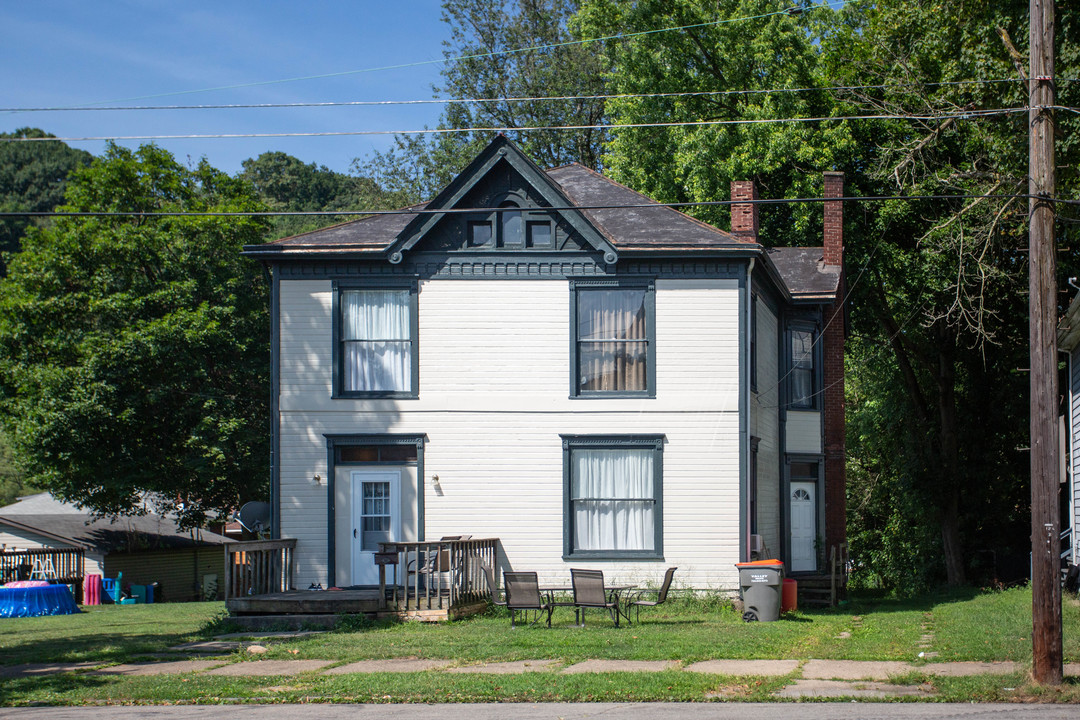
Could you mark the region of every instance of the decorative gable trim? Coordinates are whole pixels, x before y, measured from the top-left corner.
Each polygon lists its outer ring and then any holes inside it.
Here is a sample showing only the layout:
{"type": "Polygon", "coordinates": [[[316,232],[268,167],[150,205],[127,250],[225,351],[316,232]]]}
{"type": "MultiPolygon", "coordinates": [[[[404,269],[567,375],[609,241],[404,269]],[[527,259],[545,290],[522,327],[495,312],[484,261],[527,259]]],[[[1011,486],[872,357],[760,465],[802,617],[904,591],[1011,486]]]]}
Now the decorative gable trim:
{"type": "MultiPolygon", "coordinates": [[[[549,207],[566,208],[575,205],[552,180],[505,136],[499,135],[433,200],[426,207],[426,211],[412,220],[385,251],[391,264],[401,264],[405,254],[418,245],[448,214],[437,210],[449,210],[455,208],[500,162],[505,161],[521,176],[549,207]]],[[[579,210],[551,210],[552,214],[557,215],[577,232],[588,246],[601,254],[605,264],[614,265],[619,259],[617,250],[579,210]]]]}

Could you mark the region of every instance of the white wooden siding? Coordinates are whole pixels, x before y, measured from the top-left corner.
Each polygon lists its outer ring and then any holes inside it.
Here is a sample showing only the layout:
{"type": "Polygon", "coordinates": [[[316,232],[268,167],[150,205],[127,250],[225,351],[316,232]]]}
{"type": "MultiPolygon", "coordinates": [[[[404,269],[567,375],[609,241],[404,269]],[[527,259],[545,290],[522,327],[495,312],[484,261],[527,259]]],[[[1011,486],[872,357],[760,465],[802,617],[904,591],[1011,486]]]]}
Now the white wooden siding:
{"type": "Polygon", "coordinates": [[[1069,420],[1068,424],[1070,441],[1069,449],[1070,465],[1070,474],[1069,481],[1071,518],[1070,525],[1072,532],[1073,564],[1080,564],[1080,494],[1080,484],[1077,480],[1077,474],[1080,469],[1080,344],[1070,351],[1069,369],[1070,387],[1069,420]]]}
{"type": "Polygon", "coordinates": [[[820,454],[822,450],[822,436],[821,413],[816,411],[796,411],[788,410],[786,418],[786,451],[790,454],[820,454]]]}
{"type": "Polygon", "coordinates": [[[282,536],[297,538],[297,586],[326,581],[326,484],[311,479],[327,477],[325,434],[413,433],[426,435],[424,488],[427,538],[460,533],[500,538],[512,568],[538,570],[547,582],[566,582],[569,565],[601,568],[618,579],[659,582],[666,565],[679,565],[679,586],[735,588],[739,547],[738,290],[735,281],[694,282],[658,281],[656,297],[656,399],[570,399],[569,285],[564,281],[451,281],[422,282],[419,295],[419,400],[331,400],[331,284],[323,281],[282,281],[280,431],[282,536]],[[645,562],[567,562],[563,560],[563,491],[561,434],[623,434],[628,433],[664,434],[664,560],[645,562]],[[432,492],[431,475],[438,474],[443,495],[432,492]]]}
{"type": "Polygon", "coordinates": [[[778,558],[782,552],[780,512],[780,458],[778,402],[780,377],[779,368],[778,320],[767,304],[758,298],[756,315],[757,327],[757,392],[751,394],[750,409],[750,433],[760,439],[758,447],[758,481],[757,526],[769,556],[778,558]]]}

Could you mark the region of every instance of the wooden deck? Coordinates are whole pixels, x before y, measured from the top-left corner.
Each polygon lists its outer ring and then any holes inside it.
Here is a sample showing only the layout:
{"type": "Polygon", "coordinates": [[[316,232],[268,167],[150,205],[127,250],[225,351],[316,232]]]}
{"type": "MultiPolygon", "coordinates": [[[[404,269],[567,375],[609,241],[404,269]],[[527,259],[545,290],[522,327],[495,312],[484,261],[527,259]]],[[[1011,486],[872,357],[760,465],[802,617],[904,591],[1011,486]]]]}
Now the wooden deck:
{"type": "Polygon", "coordinates": [[[318,591],[290,591],[229,598],[225,603],[230,615],[239,617],[250,616],[321,616],[351,614],[362,614],[372,617],[392,617],[425,621],[442,621],[479,613],[487,608],[487,602],[474,602],[451,606],[446,597],[419,597],[419,604],[416,597],[400,598],[395,602],[392,597],[384,603],[379,602],[379,589],[373,587],[318,591]]]}

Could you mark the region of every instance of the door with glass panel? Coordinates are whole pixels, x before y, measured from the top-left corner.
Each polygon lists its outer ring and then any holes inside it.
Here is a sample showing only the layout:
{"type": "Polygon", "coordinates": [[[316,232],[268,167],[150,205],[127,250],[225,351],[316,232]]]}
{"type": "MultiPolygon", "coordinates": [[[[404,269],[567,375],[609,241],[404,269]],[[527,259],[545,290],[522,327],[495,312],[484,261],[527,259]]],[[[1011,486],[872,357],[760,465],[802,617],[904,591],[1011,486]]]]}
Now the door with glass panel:
{"type": "Polygon", "coordinates": [[[790,482],[790,507],[791,551],[790,572],[809,572],[817,570],[816,557],[816,482],[790,482]]]}
{"type": "Polygon", "coordinates": [[[379,543],[398,541],[401,533],[400,493],[401,479],[401,470],[355,470],[351,472],[352,522],[352,585],[378,585],[378,568],[374,562],[374,554],[379,550],[379,543]]]}

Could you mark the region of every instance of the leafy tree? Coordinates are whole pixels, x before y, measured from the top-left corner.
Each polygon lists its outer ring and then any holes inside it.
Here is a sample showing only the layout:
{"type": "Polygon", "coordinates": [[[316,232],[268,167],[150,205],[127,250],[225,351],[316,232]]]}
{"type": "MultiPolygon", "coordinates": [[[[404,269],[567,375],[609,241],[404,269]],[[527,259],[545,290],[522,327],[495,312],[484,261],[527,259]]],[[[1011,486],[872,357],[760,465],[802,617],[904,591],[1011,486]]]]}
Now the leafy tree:
{"type": "Polygon", "coordinates": [[[15,465],[11,450],[6,440],[0,434],[0,507],[13,503],[21,496],[35,492],[32,487],[24,483],[22,476],[15,465]]]}
{"type": "MultiPolygon", "coordinates": [[[[815,29],[823,7],[807,13],[793,13],[790,0],[646,0],[627,4],[614,0],[586,0],[573,24],[586,36],[646,33],[605,42],[603,52],[608,91],[614,94],[669,93],[701,93],[696,95],[620,98],[609,101],[606,108],[611,124],[713,122],[718,124],[614,129],[602,160],[607,175],[663,202],[709,201],[728,198],[731,180],[755,180],[763,196],[772,198],[816,196],[821,194],[821,171],[836,167],[855,149],[845,123],[751,123],[755,120],[829,116],[831,99],[820,87],[815,29]],[[686,29],[652,33],[647,31],[675,27],[686,29]],[[745,124],[720,124],[730,121],[752,122],[745,124]]],[[[766,206],[760,213],[763,235],[775,244],[799,244],[820,235],[820,211],[805,204],[766,206]]],[[[703,220],[723,226],[729,223],[730,212],[721,206],[690,211],[703,220]]],[[[794,9],[811,7],[811,3],[799,2],[794,9]]]]}
{"type": "MultiPolygon", "coordinates": [[[[372,179],[338,173],[314,163],[306,164],[294,157],[282,152],[266,152],[256,158],[245,160],[239,177],[252,183],[257,194],[271,210],[290,212],[379,209],[390,209],[404,205],[404,198],[399,194],[385,192],[372,179]]],[[[349,216],[278,216],[273,219],[272,238],[279,238],[302,233],[342,221],[349,216]]]]}
{"type": "MultiPolygon", "coordinates": [[[[0,211],[7,212],[25,211],[30,212],[44,212],[53,210],[62,200],[67,177],[74,168],[88,165],[92,157],[90,153],[72,148],[61,142],[0,142],[0,211]]],[[[13,253],[19,250],[21,237],[32,222],[27,218],[0,219],[0,253],[13,253]]],[[[21,128],[11,133],[0,133],[0,138],[27,138],[56,137],[36,128],[21,128]]],[[[7,260],[0,256],[0,275],[4,274],[7,260]]]]}
{"type": "MultiPolygon", "coordinates": [[[[242,245],[262,242],[267,223],[250,217],[110,217],[62,218],[46,229],[31,229],[0,287],[0,409],[19,464],[34,485],[102,514],[139,512],[146,498],[162,512],[175,511],[184,527],[200,525],[209,511],[228,511],[240,501],[265,495],[268,477],[268,289],[259,268],[239,255],[242,245]]],[[[189,212],[262,210],[248,183],[216,171],[204,161],[187,170],[157,146],[144,146],[135,152],[112,145],[101,158],[73,173],[63,211],[189,212]]]]}
{"type": "MultiPolygon", "coordinates": [[[[846,235],[854,336],[849,345],[849,526],[853,555],[873,581],[892,589],[922,587],[942,577],[960,584],[983,549],[1006,553],[1027,543],[1027,376],[1016,369],[1027,367],[1026,292],[1026,200],[1015,195],[1026,193],[1026,112],[978,116],[980,110],[1025,107],[1026,96],[1015,67],[1026,55],[1026,3],[949,0],[931,5],[904,2],[848,3],[840,13],[809,3],[790,4],[774,0],[642,0],[632,3],[586,0],[573,24],[584,35],[609,35],[678,26],[698,26],[610,41],[604,47],[605,78],[612,93],[708,92],[700,97],[612,99],[605,107],[613,123],[894,115],[905,119],[615,129],[601,161],[614,178],[663,201],[725,199],[730,179],[755,179],[765,197],[816,197],[821,170],[845,170],[849,195],[908,195],[913,199],[849,205],[846,235]],[[960,112],[968,118],[921,119],[960,112]],[[999,32],[1017,40],[1012,52],[999,32]]],[[[762,208],[762,235],[768,244],[800,244],[820,234],[820,207],[799,204],[762,208]]],[[[1059,194],[1072,198],[1078,193],[1076,117],[1059,115],[1059,194]]],[[[1080,68],[1077,20],[1067,14],[1059,18],[1058,75],[1072,78],[1080,68]]],[[[712,223],[726,223],[725,211],[706,209],[691,211],[712,223]]],[[[1072,245],[1075,225],[1060,229],[1063,244],[1072,245]]],[[[1061,105],[1080,88],[1061,83],[1061,105]]]]}
{"type": "MultiPolygon", "coordinates": [[[[931,6],[896,1],[847,7],[822,44],[823,64],[833,87],[880,86],[835,93],[839,113],[901,115],[910,119],[873,121],[859,125],[859,165],[864,184],[877,194],[911,196],[868,208],[865,231],[852,250],[869,271],[855,290],[854,326],[868,345],[888,350],[889,358],[873,363],[879,377],[855,376],[882,395],[888,386],[904,389],[888,405],[893,434],[902,439],[894,450],[861,457],[857,464],[873,464],[888,481],[883,494],[893,513],[870,521],[856,516],[854,527],[874,551],[888,553],[888,535],[882,523],[904,522],[939,532],[943,568],[950,584],[962,583],[981,550],[1020,551],[1028,544],[1028,376],[1016,369],[1027,367],[1027,174],[1026,90],[1015,69],[1015,58],[1026,58],[1027,3],[1019,0],[989,4],[967,0],[952,0],[931,6]],[[1015,107],[1021,112],[945,119],[918,118],[1015,107]],[[1001,38],[1018,38],[1019,51],[1001,38]],[[947,201],[942,195],[968,196],[947,201]]],[[[1078,69],[1075,19],[1062,18],[1058,73],[1071,78],[1078,69]]],[[[1078,192],[1075,141],[1059,145],[1059,191],[1071,197],[1078,192]]],[[[848,408],[857,423],[886,421],[870,390],[848,408]]],[[[1077,121],[1058,116],[1065,138],[1074,138],[1077,121]]],[[[1060,237],[1066,244],[1076,228],[1065,226],[1060,237]]],[[[885,563],[874,570],[884,578],[890,571],[885,563]]],[[[1062,103],[1075,88],[1064,84],[1062,103]]],[[[860,358],[868,373],[870,353],[860,358]]]]}
{"type": "MultiPolygon", "coordinates": [[[[604,100],[595,96],[605,93],[597,45],[588,43],[546,47],[579,39],[567,22],[577,10],[578,0],[449,0],[443,3],[443,21],[448,24],[452,38],[446,45],[442,87],[435,88],[436,95],[453,99],[485,99],[497,101],[449,104],[440,119],[439,128],[501,127],[538,165],[550,167],[576,162],[598,169],[603,135],[599,129],[519,131],[513,128],[568,126],[594,126],[604,118],[604,100]],[[565,95],[575,100],[505,100],[565,95]]],[[[427,138],[398,135],[392,149],[355,163],[362,174],[375,178],[383,187],[404,192],[413,201],[434,197],[490,140],[490,132],[447,133],[427,138]]]]}

